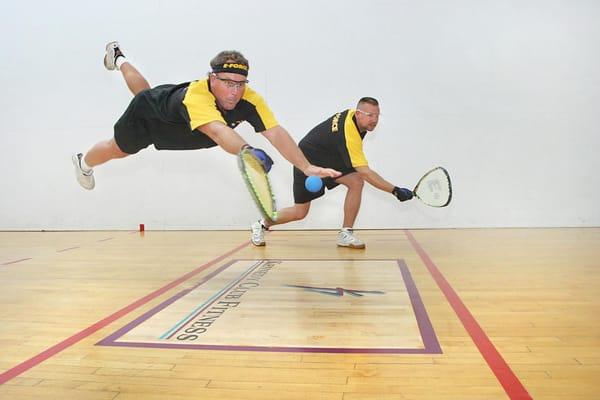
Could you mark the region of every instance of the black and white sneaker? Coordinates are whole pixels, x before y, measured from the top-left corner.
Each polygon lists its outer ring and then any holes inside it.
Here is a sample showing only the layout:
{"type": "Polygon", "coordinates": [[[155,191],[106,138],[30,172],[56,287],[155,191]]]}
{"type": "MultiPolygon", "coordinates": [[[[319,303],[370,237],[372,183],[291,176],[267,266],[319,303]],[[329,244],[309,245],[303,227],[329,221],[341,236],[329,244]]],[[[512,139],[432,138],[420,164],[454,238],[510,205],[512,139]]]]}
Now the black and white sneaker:
{"type": "Polygon", "coordinates": [[[93,170],[84,171],[81,165],[81,160],[83,157],[83,153],[77,153],[72,155],[72,162],[74,166],[76,178],[78,182],[84,189],[91,190],[95,187],[95,180],[93,174],[93,170]]]}
{"type": "Polygon", "coordinates": [[[106,46],[106,52],[104,58],[104,66],[109,70],[120,70],[116,63],[117,59],[120,57],[124,57],[124,55],[120,49],[119,45],[117,41],[111,41],[106,46]]]}

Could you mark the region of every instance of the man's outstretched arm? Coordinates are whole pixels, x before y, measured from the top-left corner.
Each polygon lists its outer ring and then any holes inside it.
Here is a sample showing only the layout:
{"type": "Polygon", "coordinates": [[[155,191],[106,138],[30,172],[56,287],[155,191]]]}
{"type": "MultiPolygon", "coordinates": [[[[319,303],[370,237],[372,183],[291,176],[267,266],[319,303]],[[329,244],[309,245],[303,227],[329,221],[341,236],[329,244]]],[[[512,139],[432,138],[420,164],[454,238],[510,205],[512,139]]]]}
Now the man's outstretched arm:
{"type": "Polygon", "coordinates": [[[316,175],[322,177],[337,177],[341,175],[341,172],[328,168],[323,168],[316,166],[310,164],[294,140],[284,128],[279,125],[266,130],[262,133],[280,153],[283,157],[299,169],[306,175],[316,175]]]}

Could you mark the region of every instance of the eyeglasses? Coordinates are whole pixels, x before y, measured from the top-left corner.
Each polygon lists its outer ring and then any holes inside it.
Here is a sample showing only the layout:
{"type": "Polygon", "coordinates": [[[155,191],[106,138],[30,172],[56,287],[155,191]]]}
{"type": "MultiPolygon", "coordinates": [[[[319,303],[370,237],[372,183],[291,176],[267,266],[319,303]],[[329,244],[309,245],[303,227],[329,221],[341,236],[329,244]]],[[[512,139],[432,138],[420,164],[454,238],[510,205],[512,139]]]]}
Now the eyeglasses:
{"type": "Polygon", "coordinates": [[[215,78],[224,83],[227,88],[237,88],[241,89],[245,87],[245,85],[250,82],[248,80],[240,81],[224,78],[222,78],[215,74],[212,74],[215,78]]]}
{"type": "Polygon", "coordinates": [[[362,114],[367,116],[368,117],[373,117],[377,118],[382,114],[380,113],[372,113],[368,112],[358,109],[356,109],[356,111],[362,114]]]}

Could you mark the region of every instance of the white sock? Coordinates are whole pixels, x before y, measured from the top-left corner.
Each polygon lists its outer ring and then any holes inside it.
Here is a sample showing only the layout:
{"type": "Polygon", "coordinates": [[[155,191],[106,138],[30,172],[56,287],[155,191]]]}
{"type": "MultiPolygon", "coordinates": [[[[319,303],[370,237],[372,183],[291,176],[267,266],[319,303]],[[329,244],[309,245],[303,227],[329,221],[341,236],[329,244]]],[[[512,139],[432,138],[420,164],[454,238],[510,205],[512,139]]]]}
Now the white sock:
{"type": "Polygon", "coordinates": [[[119,70],[120,70],[121,65],[126,62],[128,62],[128,60],[124,57],[126,56],[119,56],[115,61],[115,65],[118,71],[119,70]]]}
{"type": "Polygon", "coordinates": [[[88,173],[92,171],[92,167],[90,167],[85,161],[83,156],[80,161],[80,163],[81,167],[84,172],[88,173]]]}
{"type": "Polygon", "coordinates": [[[353,228],[345,227],[344,226],[341,230],[341,231],[352,232],[353,228]]]}

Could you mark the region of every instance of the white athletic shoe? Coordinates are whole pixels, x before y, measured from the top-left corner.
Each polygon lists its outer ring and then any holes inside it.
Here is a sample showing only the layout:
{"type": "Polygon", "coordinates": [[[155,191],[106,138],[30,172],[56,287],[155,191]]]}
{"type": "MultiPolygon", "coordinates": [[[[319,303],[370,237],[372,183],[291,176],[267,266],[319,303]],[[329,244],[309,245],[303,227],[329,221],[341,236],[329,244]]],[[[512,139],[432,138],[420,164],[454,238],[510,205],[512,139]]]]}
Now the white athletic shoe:
{"type": "Polygon", "coordinates": [[[266,228],[263,225],[261,221],[257,221],[252,224],[251,229],[252,229],[251,242],[256,246],[265,246],[266,244],[264,237],[266,228]]]}
{"type": "Polygon", "coordinates": [[[349,229],[343,228],[338,234],[337,245],[341,247],[347,247],[357,249],[365,249],[365,243],[360,240],[353,235],[353,231],[349,229]]]}
{"type": "Polygon", "coordinates": [[[88,190],[92,190],[95,186],[95,182],[93,174],[93,169],[88,172],[84,171],[81,166],[81,160],[83,157],[82,153],[77,153],[72,155],[72,160],[75,170],[76,179],[83,188],[88,190]]]}
{"type": "Polygon", "coordinates": [[[104,66],[109,70],[120,70],[116,63],[117,57],[124,57],[124,55],[120,49],[117,41],[112,41],[114,42],[109,42],[106,46],[106,52],[104,58],[104,66]]]}

